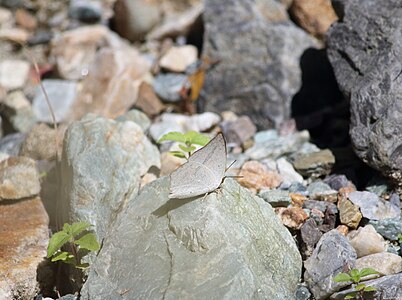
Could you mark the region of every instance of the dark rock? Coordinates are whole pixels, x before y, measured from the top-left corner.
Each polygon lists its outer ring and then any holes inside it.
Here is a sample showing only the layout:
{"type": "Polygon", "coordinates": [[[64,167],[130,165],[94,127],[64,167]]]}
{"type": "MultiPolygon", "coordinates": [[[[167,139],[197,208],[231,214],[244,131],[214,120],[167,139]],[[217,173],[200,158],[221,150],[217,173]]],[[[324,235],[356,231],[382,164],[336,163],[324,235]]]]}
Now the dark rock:
{"type": "Polygon", "coordinates": [[[289,192],[292,193],[298,193],[302,195],[308,195],[307,188],[302,184],[298,182],[293,182],[288,189],[289,192]]]}
{"type": "Polygon", "coordinates": [[[100,1],[80,0],[71,0],[69,8],[69,17],[86,23],[95,23],[101,20],[102,14],[102,7],[100,1]]]}
{"type": "Polygon", "coordinates": [[[323,181],[323,182],[328,184],[331,188],[337,191],[339,191],[340,188],[349,186],[351,183],[347,178],[345,175],[341,175],[333,174],[334,175],[327,176],[323,181]]]}
{"type": "Polygon", "coordinates": [[[329,202],[323,201],[310,200],[306,200],[303,204],[303,208],[312,209],[317,209],[324,213],[330,206],[331,211],[337,212],[338,211],[335,204],[329,202]]]}
{"type": "Polygon", "coordinates": [[[27,42],[29,46],[33,46],[43,44],[47,44],[51,41],[53,37],[53,33],[49,31],[38,30],[34,35],[29,38],[27,42]]]}
{"type": "Polygon", "coordinates": [[[302,225],[300,232],[301,230],[301,238],[304,244],[303,247],[304,252],[303,254],[308,257],[311,256],[312,252],[313,251],[315,246],[320,239],[323,234],[322,233],[318,228],[316,223],[314,219],[310,218],[302,225]]]}
{"type": "Polygon", "coordinates": [[[17,156],[20,151],[21,145],[26,138],[27,134],[25,133],[13,133],[15,134],[10,134],[0,139],[0,152],[3,152],[11,156],[17,156]]]}
{"type": "Polygon", "coordinates": [[[206,111],[217,111],[231,110],[240,115],[248,115],[259,129],[277,127],[284,121],[290,119],[290,109],[292,97],[299,89],[301,85],[301,73],[299,65],[299,61],[302,54],[307,48],[315,46],[315,41],[304,32],[291,23],[287,15],[285,7],[277,1],[233,0],[223,2],[218,0],[207,0],[205,4],[205,11],[203,15],[205,27],[204,45],[203,54],[216,63],[206,74],[204,89],[200,104],[201,108],[206,111]]]}
{"type": "Polygon", "coordinates": [[[293,164],[294,168],[301,174],[304,176],[320,177],[320,176],[329,174],[335,162],[335,158],[332,153],[329,149],[327,149],[316,152],[299,155],[295,160],[293,164]]]}
{"type": "Polygon", "coordinates": [[[402,133],[402,125],[400,121],[402,117],[402,78],[401,73],[402,41],[398,33],[402,30],[402,8],[399,0],[380,1],[372,0],[342,1],[337,0],[335,6],[341,20],[333,25],[328,32],[327,38],[329,59],[333,67],[340,88],[351,104],[351,116],[350,133],[356,154],[366,163],[402,184],[402,143],[399,138],[402,133]]]}
{"type": "Polygon", "coordinates": [[[311,296],[311,294],[307,287],[300,285],[299,285],[295,296],[297,297],[294,299],[299,300],[309,300],[311,296]]]}

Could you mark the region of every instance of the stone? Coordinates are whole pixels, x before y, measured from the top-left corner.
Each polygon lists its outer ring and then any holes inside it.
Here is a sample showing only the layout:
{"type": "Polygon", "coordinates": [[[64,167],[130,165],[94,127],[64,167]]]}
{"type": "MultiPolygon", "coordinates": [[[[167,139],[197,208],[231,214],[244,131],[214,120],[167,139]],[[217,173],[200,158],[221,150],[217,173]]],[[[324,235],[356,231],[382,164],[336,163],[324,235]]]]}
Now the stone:
{"type": "Polygon", "coordinates": [[[300,285],[299,285],[295,295],[295,299],[298,300],[309,300],[311,296],[311,294],[307,287],[300,285]]]}
{"type": "Polygon", "coordinates": [[[8,9],[1,7],[0,8],[0,27],[6,26],[8,24],[12,23],[12,19],[13,17],[12,12],[8,9]]]}
{"type": "Polygon", "coordinates": [[[367,191],[374,193],[380,197],[384,195],[391,190],[392,190],[392,188],[389,181],[388,182],[382,177],[376,176],[370,180],[365,189],[367,191]]]}
{"type": "MultiPolygon", "coordinates": [[[[309,217],[314,220],[317,226],[322,226],[324,224],[324,220],[325,216],[324,212],[321,211],[315,208],[311,208],[313,209],[310,209],[309,217]]],[[[327,211],[326,209],[325,211],[327,211]]]]}
{"type": "Polygon", "coordinates": [[[348,238],[350,241],[350,243],[356,251],[358,258],[377,253],[385,252],[387,248],[386,242],[385,241],[380,234],[377,233],[375,229],[372,225],[367,225],[363,227],[359,227],[356,231],[352,231],[348,234],[348,238]]]}
{"type": "Polygon", "coordinates": [[[296,182],[294,182],[289,186],[288,191],[291,193],[296,193],[300,194],[304,196],[307,196],[308,194],[307,189],[302,183],[296,182]]]}
{"type": "Polygon", "coordinates": [[[0,162],[0,203],[4,200],[16,200],[24,198],[31,197],[38,195],[40,191],[39,175],[37,170],[35,161],[26,157],[9,157],[9,158],[0,162]]]}
{"type": "Polygon", "coordinates": [[[360,0],[356,1],[336,1],[336,12],[340,19],[329,30],[327,35],[328,57],[332,65],[340,89],[350,102],[351,121],[350,130],[350,136],[357,156],[372,167],[378,170],[398,183],[402,184],[402,145],[399,137],[402,132],[402,102],[394,100],[402,98],[402,76],[399,76],[401,68],[399,64],[402,53],[402,41],[396,33],[402,29],[402,8],[398,0],[393,0],[384,2],[360,0]]]}
{"type": "Polygon", "coordinates": [[[151,125],[151,121],[147,116],[147,115],[140,111],[135,109],[132,109],[123,115],[116,118],[116,121],[123,122],[127,121],[131,121],[135,123],[140,126],[144,133],[148,130],[151,125]]]}
{"type": "Polygon", "coordinates": [[[233,143],[240,146],[241,145],[248,140],[253,137],[256,132],[256,127],[248,116],[242,116],[233,121],[222,122],[220,126],[227,142],[228,143],[233,143]]]}
{"type": "Polygon", "coordinates": [[[165,122],[153,123],[150,127],[149,132],[153,140],[156,142],[164,135],[170,132],[180,132],[184,133],[184,131],[182,127],[177,123],[173,121],[163,121],[165,122]]]}
{"type": "Polygon", "coordinates": [[[161,171],[160,176],[164,176],[168,175],[176,169],[181,165],[185,163],[187,161],[183,158],[180,158],[173,155],[170,153],[166,152],[161,154],[161,171]]]}
{"type": "Polygon", "coordinates": [[[150,69],[150,64],[137,50],[128,48],[124,49],[103,48],[97,52],[91,65],[89,75],[82,81],[82,87],[70,112],[69,120],[77,120],[89,113],[95,113],[110,118],[115,118],[125,113],[135,104],[142,79],[150,69]]]}
{"type": "Polygon", "coordinates": [[[276,159],[289,153],[296,152],[302,145],[308,141],[310,137],[308,131],[303,131],[287,136],[279,136],[276,130],[270,130],[266,131],[257,132],[254,138],[255,144],[251,148],[247,149],[245,153],[252,159],[256,160],[260,160],[266,158],[276,159]]]}
{"type": "Polygon", "coordinates": [[[138,108],[140,109],[150,117],[153,117],[160,114],[164,109],[164,105],[163,104],[155,93],[151,85],[143,81],[140,85],[137,100],[134,105],[138,108]]]}
{"type": "Polygon", "coordinates": [[[13,133],[15,134],[10,134],[0,139],[0,152],[6,153],[10,156],[17,156],[20,151],[21,145],[26,138],[26,133],[13,133]]]}
{"type": "Polygon", "coordinates": [[[145,0],[117,0],[114,6],[114,16],[115,14],[114,22],[116,33],[132,42],[143,40],[148,32],[150,32],[152,28],[160,22],[162,16],[161,5],[158,1],[152,0],[151,1],[145,0]]]}
{"type": "Polygon", "coordinates": [[[146,174],[152,166],[160,168],[159,150],[147,138],[139,126],[132,122],[117,122],[93,114],[89,114],[80,121],[74,122],[68,127],[65,135],[62,158],[60,166],[61,184],[64,188],[59,204],[59,211],[64,213],[59,217],[64,222],[84,221],[92,224],[99,241],[104,238],[108,228],[119,213],[124,210],[130,197],[137,194],[140,183],[140,177],[146,174]]]}
{"type": "Polygon", "coordinates": [[[302,195],[303,194],[293,193],[289,193],[289,195],[291,199],[291,205],[297,207],[302,207],[305,200],[307,200],[306,196],[302,195]]]}
{"type": "Polygon", "coordinates": [[[97,259],[90,269],[88,278],[81,292],[81,299],[121,299],[123,290],[126,298],[178,299],[187,298],[190,294],[192,298],[245,299],[255,297],[263,299],[293,299],[301,271],[301,258],[294,241],[287,229],[282,226],[269,205],[240,186],[232,179],[225,179],[219,193],[211,193],[201,202],[202,196],[192,201],[183,200],[173,201],[168,199],[169,187],[169,178],[163,177],[144,187],[140,194],[129,199],[127,208],[122,213],[111,228],[97,259]],[[112,258],[113,264],[108,263],[112,258]]]}
{"type": "Polygon", "coordinates": [[[345,175],[339,174],[341,175],[335,174],[333,174],[328,176],[322,181],[327,184],[333,189],[337,191],[338,191],[342,188],[344,188],[350,186],[354,186],[348,179],[345,175]]]}
{"type": "Polygon", "coordinates": [[[12,127],[8,129],[11,131],[18,132],[27,132],[36,124],[36,120],[31,104],[22,91],[15,91],[8,94],[4,100],[0,102],[0,108],[2,109],[2,113],[7,119],[8,125],[12,127]]]}
{"type": "Polygon", "coordinates": [[[392,241],[396,241],[398,240],[398,236],[402,231],[402,220],[398,218],[386,218],[388,219],[376,220],[370,220],[369,224],[373,226],[377,232],[383,236],[385,238],[392,241]]]}
{"type": "Polygon", "coordinates": [[[291,200],[291,196],[290,198],[289,192],[281,190],[263,190],[258,193],[259,198],[260,197],[270,204],[273,208],[280,207],[288,207],[289,204],[290,206],[291,200]]]}
{"type": "Polygon", "coordinates": [[[14,43],[19,44],[25,44],[28,40],[30,36],[30,35],[25,29],[19,28],[4,28],[0,29],[0,41],[3,40],[14,43]]]}
{"type": "Polygon", "coordinates": [[[305,257],[310,257],[315,247],[315,246],[322,236],[323,235],[319,229],[314,219],[310,218],[308,218],[301,227],[300,230],[301,238],[304,244],[302,249],[304,250],[303,253],[305,257]]]}
{"type": "Polygon", "coordinates": [[[152,182],[153,181],[154,181],[158,178],[155,174],[151,173],[146,173],[141,179],[140,185],[140,189],[141,189],[146,185],[152,182]]]}
{"type": "Polygon", "coordinates": [[[56,149],[55,130],[44,123],[40,123],[33,127],[31,131],[28,134],[25,140],[23,141],[19,155],[31,158],[35,160],[50,160],[48,161],[56,160],[56,149]]]}
{"type": "Polygon", "coordinates": [[[297,230],[299,230],[305,221],[308,217],[307,213],[301,208],[299,207],[290,207],[286,208],[282,207],[277,207],[279,208],[275,208],[275,212],[282,222],[282,224],[289,228],[297,230]]]}
{"type": "Polygon", "coordinates": [[[338,20],[330,0],[293,0],[289,10],[291,15],[297,24],[311,34],[319,38],[324,39],[326,33],[332,23],[338,20]]]}
{"type": "Polygon", "coordinates": [[[49,44],[53,37],[53,33],[50,31],[42,30],[38,30],[27,40],[28,46],[34,46],[42,44],[46,44],[45,45],[49,44]]]}
{"type": "MultiPolygon", "coordinates": [[[[47,79],[42,81],[43,86],[46,91],[50,104],[55,115],[56,121],[58,123],[66,121],[75,101],[77,101],[77,83],[73,81],[54,79],[47,79]]],[[[53,122],[52,115],[50,111],[44,93],[39,85],[36,89],[35,95],[32,106],[36,117],[38,121],[52,124],[53,122]]]]}
{"type": "Polygon", "coordinates": [[[153,87],[156,94],[163,100],[167,102],[174,103],[181,101],[181,93],[182,89],[186,86],[187,82],[187,76],[183,74],[166,73],[168,74],[158,74],[153,81],[153,87]]]}
{"type": "Polygon", "coordinates": [[[11,202],[6,205],[0,204],[1,234],[0,239],[0,279],[0,299],[34,299],[37,293],[38,284],[37,279],[37,272],[40,273],[40,269],[38,269],[46,256],[49,238],[48,223],[49,220],[40,198],[37,197],[15,202],[11,202]]]}
{"type": "Polygon", "coordinates": [[[23,87],[28,78],[30,68],[30,64],[26,61],[20,60],[5,60],[0,63],[0,85],[4,87],[5,89],[10,90],[19,89],[23,87]]]}
{"type": "Polygon", "coordinates": [[[347,235],[349,232],[349,228],[347,226],[343,225],[338,225],[340,226],[336,227],[336,231],[337,229],[339,233],[340,232],[342,235],[347,236],[347,235]]]}
{"type": "Polygon", "coordinates": [[[63,79],[73,80],[82,79],[88,75],[91,64],[94,62],[97,51],[100,48],[108,47],[115,48],[121,48],[123,43],[117,35],[109,30],[108,30],[106,26],[97,25],[85,26],[72,30],[66,31],[61,34],[51,41],[51,57],[53,57],[56,62],[58,72],[63,79]]]}
{"type": "Polygon", "coordinates": [[[294,167],[301,175],[311,177],[319,177],[324,175],[328,175],[331,171],[332,167],[335,163],[335,157],[329,149],[326,149],[321,151],[307,154],[298,156],[293,164],[294,167]]]}
{"type": "Polygon", "coordinates": [[[316,182],[312,182],[307,188],[308,193],[309,192],[310,199],[314,200],[318,200],[331,202],[333,203],[337,201],[337,191],[333,190],[330,186],[325,183],[321,181],[314,181],[316,182]]]}
{"type": "Polygon", "coordinates": [[[333,277],[343,271],[344,266],[354,267],[357,256],[355,251],[346,238],[336,230],[331,230],[322,236],[313,252],[312,256],[304,262],[305,271],[304,275],[304,279],[313,295],[318,300],[325,299],[335,292],[348,285],[348,282],[334,282],[333,277]]]}
{"type": "Polygon", "coordinates": [[[197,61],[198,51],[196,47],[192,45],[186,45],[182,46],[174,46],[169,49],[161,58],[158,65],[162,68],[172,72],[184,72],[188,66],[196,62],[197,61]]]}
{"type": "Polygon", "coordinates": [[[27,30],[32,31],[36,30],[38,23],[36,18],[26,10],[20,8],[15,11],[15,20],[17,24],[18,25],[23,28],[27,30]]]}
{"type": "Polygon", "coordinates": [[[358,269],[368,268],[372,268],[377,271],[383,275],[391,275],[396,274],[402,272],[402,258],[398,255],[387,252],[383,252],[381,253],[371,254],[357,259],[355,267],[358,269]]]}
{"type": "Polygon", "coordinates": [[[276,161],[277,167],[277,169],[279,173],[283,179],[285,183],[291,184],[295,182],[302,183],[303,181],[303,177],[298,173],[294,170],[293,166],[286,158],[282,157],[276,161]]]}
{"type": "Polygon", "coordinates": [[[328,206],[325,211],[324,214],[323,224],[319,226],[319,229],[323,232],[327,232],[335,228],[337,217],[338,210],[337,209],[335,205],[333,206],[328,206]]]}
{"type": "MultiPolygon", "coordinates": [[[[367,281],[364,282],[365,285],[374,287],[376,290],[373,295],[371,299],[386,299],[401,300],[402,290],[402,273],[399,274],[380,277],[380,278],[367,281]]],[[[354,291],[354,287],[350,289],[346,289],[340,292],[333,294],[330,299],[336,299],[340,300],[346,298],[344,297],[354,291]]]]}
{"type": "Polygon", "coordinates": [[[263,189],[270,189],[278,187],[283,180],[277,172],[269,171],[267,169],[264,165],[257,161],[247,161],[242,167],[239,173],[238,181],[241,185],[250,189],[255,192],[257,192],[263,189]]]}
{"type": "Polygon", "coordinates": [[[353,229],[357,228],[362,218],[362,214],[360,212],[359,208],[350,201],[346,199],[338,201],[338,202],[337,206],[339,210],[339,215],[341,224],[343,224],[353,229]]]}
{"type": "Polygon", "coordinates": [[[379,198],[376,194],[370,192],[364,191],[362,192],[358,191],[352,192],[348,195],[349,200],[359,207],[363,217],[372,220],[380,220],[388,218],[400,218],[400,211],[399,207],[396,207],[388,202],[384,200],[379,198]]]}
{"type": "Polygon", "coordinates": [[[310,200],[305,200],[303,204],[303,208],[312,209],[317,209],[324,213],[325,213],[326,210],[329,209],[336,212],[338,211],[336,205],[332,203],[324,201],[310,200]]]}
{"type": "Polygon", "coordinates": [[[290,119],[292,98],[301,87],[301,78],[300,59],[305,49],[318,46],[316,41],[305,32],[295,26],[289,19],[284,5],[277,1],[232,0],[223,2],[218,0],[210,0],[205,2],[205,10],[203,16],[205,30],[203,48],[203,55],[218,63],[206,73],[202,96],[199,100],[201,108],[205,111],[216,111],[230,110],[240,115],[248,115],[259,129],[278,127],[283,122],[290,119]]]}
{"type": "Polygon", "coordinates": [[[68,14],[70,18],[78,20],[85,23],[95,23],[100,21],[102,17],[102,7],[101,2],[97,1],[83,0],[74,0],[70,1],[68,14]]]}

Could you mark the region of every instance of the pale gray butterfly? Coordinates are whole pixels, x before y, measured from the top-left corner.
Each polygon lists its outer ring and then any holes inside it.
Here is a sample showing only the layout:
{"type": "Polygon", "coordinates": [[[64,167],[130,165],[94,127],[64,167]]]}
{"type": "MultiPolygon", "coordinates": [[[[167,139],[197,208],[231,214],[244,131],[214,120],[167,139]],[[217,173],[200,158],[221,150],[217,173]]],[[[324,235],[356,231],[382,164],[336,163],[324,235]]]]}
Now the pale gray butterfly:
{"type": "Polygon", "coordinates": [[[195,152],[190,156],[187,162],[171,173],[170,178],[170,191],[169,198],[183,199],[197,196],[211,192],[218,188],[222,182],[226,169],[226,160],[227,158],[226,143],[222,133],[219,133],[216,137],[211,140],[207,145],[195,152]]]}

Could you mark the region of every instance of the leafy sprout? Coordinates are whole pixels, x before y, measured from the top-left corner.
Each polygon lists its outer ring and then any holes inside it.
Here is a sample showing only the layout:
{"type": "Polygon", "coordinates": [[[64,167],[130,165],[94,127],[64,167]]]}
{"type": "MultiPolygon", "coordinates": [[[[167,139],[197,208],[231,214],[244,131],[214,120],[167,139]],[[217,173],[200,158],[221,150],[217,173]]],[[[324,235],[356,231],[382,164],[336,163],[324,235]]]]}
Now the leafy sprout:
{"type": "Polygon", "coordinates": [[[376,291],[376,288],[371,286],[367,286],[363,283],[360,283],[363,277],[370,275],[376,275],[380,273],[371,268],[364,268],[360,270],[356,269],[351,270],[347,273],[340,273],[332,279],[336,282],[352,282],[352,286],[355,291],[350,293],[346,295],[344,299],[364,299],[364,293],[369,292],[376,291]]]}

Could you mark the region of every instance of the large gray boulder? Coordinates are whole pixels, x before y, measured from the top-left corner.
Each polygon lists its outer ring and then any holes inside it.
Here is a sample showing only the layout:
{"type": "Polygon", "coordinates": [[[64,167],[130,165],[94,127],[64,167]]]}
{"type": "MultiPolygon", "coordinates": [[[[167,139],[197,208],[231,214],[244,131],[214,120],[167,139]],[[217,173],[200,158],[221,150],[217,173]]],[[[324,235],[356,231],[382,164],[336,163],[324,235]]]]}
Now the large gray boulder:
{"type": "Polygon", "coordinates": [[[346,97],[350,99],[351,111],[350,135],[356,152],[361,159],[374,168],[381,171],[401,184],[402,170],[402,121],[402,78],[401,74],[402,40],[401,36],[402,28],[402,8],[400,0],[379,1],[375,0],[335,0],[333,4],[340,18],[339,22],[335,23],[328,32],[328,57],[334,69],[339,86],[346,97]]]}
{"type": "Polygon", "coordinates": [[[145,186],[137,197],[132,197],[126,209],[117,219],[106,238],[102,249],[90,270],[88,278],[81,292],[82,300],[111,299],[277,299],[293,299],[301,273],[301,258],[293,238],[277,217],[271,207],[260,198],[253,195],[232,179],[226,179],[221,188],[204,198],[200,197],[186,200],[168,199],[169,187],[169,177],[164,177],[145,186]]]}
{"type": "Polygon", "coordinates": [[[300,88],[301,80],[300,57],[307,48],[316,47],[316,41],[302,30],[296,27],[289,19],[284,6],[279,1],[269,0],[205,0],[205,11],[203,15],[205,27],[203,55],[209,60],[216,64],[210,67],[206,75],[201,105],[204,110],[218,112],[226,110],[230,110],[240,115],[248,115],[257,126],[261,129],[276,127],[285,120],[290,119],[292,98],[300,88]]]}

